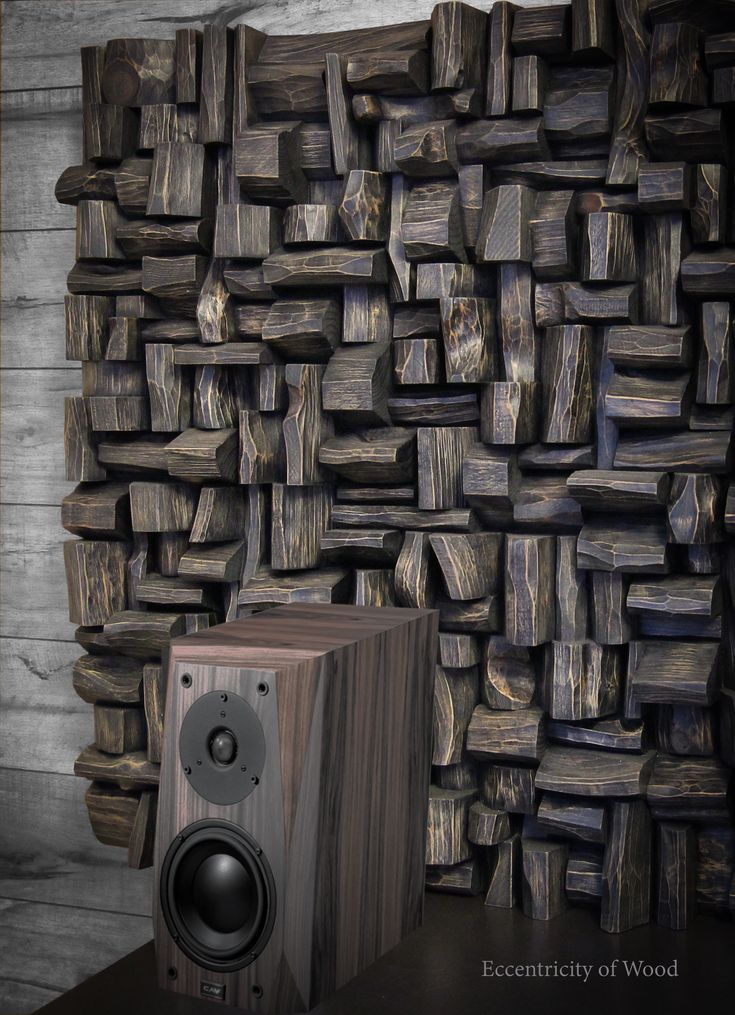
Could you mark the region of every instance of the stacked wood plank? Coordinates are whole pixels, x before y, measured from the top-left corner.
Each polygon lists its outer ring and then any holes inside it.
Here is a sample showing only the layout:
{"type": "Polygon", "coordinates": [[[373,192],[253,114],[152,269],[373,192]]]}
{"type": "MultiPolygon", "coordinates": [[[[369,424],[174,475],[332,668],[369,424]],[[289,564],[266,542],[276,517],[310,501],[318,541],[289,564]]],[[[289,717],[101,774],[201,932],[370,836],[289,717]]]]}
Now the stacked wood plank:
{"type": "Polygon", "coordinates": [[[646,15],[637,0],[573,0],[572,5],[520,8],[500,0],[488,14],[461,3],[439,3],[428,22],[291,39],[264,35],[245,26],[178,30],[173,40],[125,39],[83,49],[84,160],[61,175],[56,196],[78,208],[77,260],[68,277],[66,356],[82,362],[83,391],[66,405],[67,477],[79,484],[63,505],[70,614],[85,654],[75,668],[75,688],[94,708],[95,742],[77,759],[78,774],[92,781],[86,801],[97,838],[127,848],[132,866],[150,863],[162,731],[166,652],[170,638],[285,601],[436,607],[440,620],[426,882],[433,889],[486,895],[486,902],[548,920],[577,902],[598,905],[602,929],[615,933],[653,919],[684,928],[696,909],[732,909],[735,844],[728,793],[735,759],[734,486],[731,479],[735,375],[731,300],[735,294],[735,221],[731,205],[727,118],[735,101],[735,36],[713,32],[706,4],[653,0],[646,15]]]}

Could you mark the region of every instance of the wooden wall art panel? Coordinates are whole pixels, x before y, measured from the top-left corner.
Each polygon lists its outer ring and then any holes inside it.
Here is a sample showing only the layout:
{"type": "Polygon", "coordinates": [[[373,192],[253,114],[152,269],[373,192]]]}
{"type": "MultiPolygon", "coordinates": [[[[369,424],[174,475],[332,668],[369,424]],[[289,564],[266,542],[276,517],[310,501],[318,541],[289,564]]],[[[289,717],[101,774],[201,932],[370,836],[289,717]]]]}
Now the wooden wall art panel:
{"type": "Polygon", "coordinates": [[[461,3],[438,3],[429,21],[316,36],[270,37],[245,25],[181,29],[169,40],[117,39],[82,50],[84,130],[83,159],[60,175],[56,197],[77,210],[77,258],[68,275],[66,353],[82,363],[82,391],[65,403],[66,471],[78,485],[62,506],[70,615],[85,653],[75,665],[74,687],[94,711],[95,741],[77,759],[95,835],[127,850],[131,866],[150,865],[161,752],[166,651],[171,638],[287,601],[438,608],[441,617],[426,881],[431,890],[487,894],[486,902],[547,921],[573,903],[597,906],[604,931],[618,932],[650,920],[684,929],[696,910],[735,910],[735,837],[729,793],[735,761],[735,486],[733,480],[735,233],[731,162],[735,100],[735,19],[713,0],[573,0],[570,6],[531,8],[496,2],[489,13],[461,3]]]}

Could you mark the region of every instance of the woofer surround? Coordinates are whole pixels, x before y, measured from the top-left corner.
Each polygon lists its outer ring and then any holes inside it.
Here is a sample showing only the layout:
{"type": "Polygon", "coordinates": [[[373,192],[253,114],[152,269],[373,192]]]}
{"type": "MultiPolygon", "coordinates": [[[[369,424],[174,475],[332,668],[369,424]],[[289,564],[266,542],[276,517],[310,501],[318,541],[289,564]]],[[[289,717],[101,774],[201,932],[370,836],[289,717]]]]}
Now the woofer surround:
{"type": "Polygon", "coordinates": [[[192,823],[174,839],[163,861],[160,883],[160,897],[162,912],[172,938],[183,952],[203,967],[224,972],[243,968],[255,959],[270,937],[276,910],[275,884],[270,866],[257,842],[242,829],[227,821],[211,819],[192,823]]]}

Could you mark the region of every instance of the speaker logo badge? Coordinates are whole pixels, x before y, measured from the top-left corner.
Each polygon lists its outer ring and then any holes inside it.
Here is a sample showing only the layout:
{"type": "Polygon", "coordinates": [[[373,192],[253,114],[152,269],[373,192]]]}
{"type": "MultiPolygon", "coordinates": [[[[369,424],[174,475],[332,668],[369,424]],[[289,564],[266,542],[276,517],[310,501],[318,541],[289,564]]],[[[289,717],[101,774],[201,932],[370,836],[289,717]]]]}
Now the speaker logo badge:
{"type": "Polygon", "coordinates": [[[202,980],[200,983],[200,995],[212,999],[225,1001],[226,984],[202,980]]]}

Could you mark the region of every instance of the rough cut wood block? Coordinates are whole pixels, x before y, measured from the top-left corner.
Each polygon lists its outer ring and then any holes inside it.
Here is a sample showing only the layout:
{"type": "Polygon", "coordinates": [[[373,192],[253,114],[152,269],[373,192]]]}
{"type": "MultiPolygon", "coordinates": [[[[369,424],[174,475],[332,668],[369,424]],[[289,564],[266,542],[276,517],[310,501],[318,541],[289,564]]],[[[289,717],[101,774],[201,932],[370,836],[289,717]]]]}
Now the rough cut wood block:
{"type": "Polygon", "coordinates": [[[85,802],[92,830],[98,841],[105,845],[128,848],[139,804],[139,795],[135,792],[123,790],[109,783],[92,782],[85,794],[85,802]]]}
{"type": "Polygon", "coordinates": [[[263,205],[221,204],[217,206],[214,240],[214,257],[254,260],[262,260],[269,256],[279,245],[281,233],[281,214],[278,209],[263,205]]]}
{"type": "Polygon", "coordinates": [[[503,636],[492,636],[484,640],[482,662],[480,671],[482,696],[484,702],[490,709],[509,710],[524,709],[530,705],[534,694],[536,685],[534,668],[527,648],[511,645],[503,636]]]}
{"type": "Polygon", "coordinates": [[[429,89],[429,63],[427,51],[421,49],[357,54],[353,55],[348,58],[346,74],[347,82],[355,92],[382,92],[388,95],[401,96],[425,95],[429,89]]]}
{"type": "Polygon", "coordinates": [[[113,39],[108,42],[105,51],[105,59],[101,82],[103,95],[107,102],[121,106],[139,106],[160,102],[173,102],[175,97],[175,66],[174,61],[175,41],[167,39],[113,39]]]}
{"type": "Polygon", "coordinates": [[[559,720],[547,720],[547,734],[549,739],[557,743],[640,753],[644,746],[644,735],[643,722],[633,718],[629,719],[607,718],[579,723],[559,720]]]}
{"type": "Polygon", "coordinates": [[[574,444],[587,442],[591,438],[593,395],[591,373],[592,330],[586,325],[568,325],[547,330],[543,341],[542,375],[544,379],[543,389],[543,414],[541,432],[541,440],[551,444],[564,443],[574,444]]]}
{"type": "Polygon", "coordinates": [[[238,598],[238,604],[246,606],[259,606],[295,602],[324,603],[346,602],[349,595],[351,580],[350,572],[340,568],[322,568],[322,569],[291,574],[276,574],[266,569],[256,572],[241,589],[238,598]]]}
{"type": "Polygon", "coordinates": [[[395,588],[399,603],[405,606],[416,608],[433,608],[436,592],[435,561],[430,549],[429,534],[419,531],[407,531],[395,568],[395,588]]]}
{"type": "Polygon", "coordinates": [[[114,311],[114,303],[110,297],[102,295],[66,295],[64,299],[66,327],[66,360],[100,360],[105,356],[109,334],[109,321],[114,311]]]}
{"type": "Polygon", "coordinates": [[[137,790],[158,785],[159,780],[160,766],[149,762],[144,751],[135,751],[121,755],[111,755],[105,754],[92,745],[86,748],[75,761],[74,768],[75,775],[88,779],[114,783],[125,790],[137,790]]]}
{"type": "Polygon", "coordinates": [[[691,826],[665,822],[657,824],[657,844],[658,866],[656,922],[660,925],[676,930],[685,930],[695,913],[696,899],[696,836],[691,826]]]}
{"type": "Polygon", "coordinates": [[[104,624],[110,616],[126,607],[126,589],[125,576],[130,544],[117,541],[83,539],[64,542],[64,553],[70,622],[84,626],[99,626],[104,624]]]}
{"type": "Polygon", "coordinates": [[[450,670],[438,665],[435,676],[433,717],[433,741],[432,764],[437,766],[456,765],[462,760],[465,736],[470,719],[478,698],[477,681],[477,671],[474,667],[457,670],[450,670]]]}
{"type": "Polygon", "coordinates": [[[537,761],[542,758],[545,750],[544,717],[543,711],[537,706],[511,711],[490,710],[485,705],[477,705],[468,726],[466,747],[470,753],[482,760],[518,760],[537,761]]]}
{"type": "Polygon", "coordinates": [[[535,781],[536,768],[529,764],[505,764],[493,762],[485,767],[481,784],[482,799],[488,806],[513,813],[534,814],[536,810],[535,781]]]}
{"type": "Polygon", "coordinates": [[[569,847],[563,844],[524,839],[522,844],[523,864],[523,910],[525,915],[538,920],[549,920],[561,914],[568,906],[565,891],[566,869],[569,847]]]}
{"type": "Polygon", "coordinates": [[[498,590],[502,534],[496,533],[457,534],[435,534],[428,538],[437,561],[447,595],[452,599],[462,600],[482,598],[498,590]]]}
{"type": "Polygon", "coordinates": [[[637,277],[635,248],[633,230],[633,221],[632,216],[617,212],[596,212],[587,215],[584,221],[582,235],[582,251],[581,280],[587,282],[634,282],[637,277]]]}
{"type": "Polygon", "coordinates": [[[728,404],[735,400],[735,380],[733,376],[733,361],[735,357],[731,324],[730,304],[725,302],[704,302],[701,306],[700,328],[701,340],[697,380],[696,400],[700,403],[711,404],[728,404]]]}
{"type": "Polygon", "coordinates": [[[299,167],[300,137],[297,123],[259,124],[242,129],[239,136],[234,140],[233,151],[234,172],[239,181],[241,189],[250,196],[266,200],[291,201],[301,204],[306,203],[308,190],[306,176],[299,167]]]}
{"type": "Polygon", "coordinates": [[[605,843],[607,836],[607,812],[604,805],[569,797],[544,793],[536,813],[539,823],[553,833],[588,843],[605,843]]]}
{"type": "Polygon", "coordinates": [[[385,342],[391,339],[391,312],[386,293],[377,287],[348,285],[343,288],[342,342],[346,344],[358,344],[366,342],[385,342]]]}
{"type": "Polygon", "coordinates": [[[293,570],[318,566],[321,539],[323,534],[329,527],[333,495],[332,489],[327,485],[289,486],[282,484],[273,484],[272,496],[271,565],[274,570],[293,570]]]}
{"type": "Polygon", "coordinates": [[[505,116],[510,110],[512,81],[511,83],[512,61],[510,42],[515,5],[504,0],[492,5],[488,17],[488,59],[486,93],[486,116],[491,117],[505,116]]]}
{"type": "Polygon", "coordinates": [[[537,428],[539,383],[532,381],[497,381],[483,385],[481,404],[481,432],[483,441],[492,444],[510,445],[531,443],[537,436],[537,428]]]}
{"type": "Polygon", "coordinates": [[[724,244],[727,233],[727,219],[728,183],[725,167],[717,163],[700,163],[695,168],[693,185],[694,189],[690,217],[692,240],[695,245],[706,244],[724,244]]]}
{"type": "Polygon", "coordinates": [[[644,523],[625,521],[616,522],[614,529],[606,520],[586,522],[580,533],[577,546],[577,566],[581,569],[600,570],[624,573],[667,573],[670,569],[665,526],[656,522],[644,523]]]}
{"type": "Polygon", "coordinates": [[[469,809],[477,796],[477,791],[471,789],[465,790],[447,790],[431,785],[429,795],[429,805],[427,827],[426,863],[446,865],[460,863],[471,857],[472,850],[466,832],[469,809]]]}
{"type": "Polygon", "coordinates": [[[686,473],[674,474],[667,502],[667,518],[671,539],[674,543],[703,544],[718,542],[723,538],[723,486],[719,477],[706,474],[686,473]]]}
{"type": "Polygon", "coordinates": [[[621,801],[612,802],[608,840],[603,859],[601,929],[610,933],[618,933],[647,922],[650,918],[652,829],[648,810],[644,801],[621,801]]]}
{"type": "Polygon", "coordinates": [[[640,168],[638,178],[638,203],[643,211],[657,213],[690,209],[692,199],[693,183],[692,167],[684,162],[672,162],[668,163],[649,163],[640,168]]]}
{"type": "Polygon", "coordinates": [[[469,810],[468,825],[468,837],[471,842],[483,846],[493,846],[506,839],[510,836],[510,825],[507,813],[488,807],[479,801],[475,801],[469,810]]]}
{"type": "Polygon", "coordinates": [[[120,656],[92,654],[80,657],[73,665],[73,684],[75,692],[85,701],[92,704],[102,702],[133,705],[141,703],[144,674],[143,666],[137,661],[120,656]]]}
{"type": "Polygon", "coordinates": [[[432,36],[432,74],[431,83],[432,91],[462,88],[485,89],[487,14],[469,5],[443,1],[434,7],[431,18],[432,36]]]}
{"type": "Polygon", "coordinates": [[[716,715],[714,709],[699,706],[679,705],[663,705],[656,709],[656,719],[655,738],[657,747],[664,753],[682,755],[710,756],[716,753],[716,715]]]}
{"type": "Polygon", "coordinates": [[[682,757],[660,754],[656,761],[647,792],[647,800],[653,816],[658,820],[689,821],[704,824],[726,824],[728,820],[728,792],[729,770],[723,762],[713,757],[682,757]]]}
{"type": "Polygon", "coordinates": [[[511,644],[533,646],[553,639],[555,627],[554,581],[555,569],[555,538],[548,535],[520,535],[508,534],[506,538],[505,555],[505,596],[506,636],[511,644]]]}
{"type": "Polygon", "coordinates": [[[401,235],[406,257],[410,261],[435,261],[446,260],[463,262],[467,260],[463,237],[459,188],[456,182],[437,181],[415,185],[412,189],[406,203],[402,219],[401,235]]]}
{"type": "Polygon", "coordinates": [[[331,244],[338,243],[343,237],[342,230],[336,206],[321,204],[295,204],[287,207],[283,214],[283,245],[331,244]]]}
{"type": "Polygon", "coordinates": [[[477,637],[466,633],[446,632],[439,632],[439,660],[441,665],[451,669],[460,669],[477,666],[480,660],[480,651],[477,637]]]}
{"type": "Polygon", "coordinates": [[[459,169],[456,147],[456,122],[451,120],[407,126],[397,137],[393,149],[393,159],[398,171],[410,177],[437,177],[454,176],[459,169]]]}
{"type": "Polygon", "coordinates": [[[587,848],[571,847],[566,869],[565,888],[567,899],[576,902],[597,904],[602,895],[602,855],[596,850],[587,848]]]}
{"type": "Polygon", "coordinates": [[[316,251],[293,251],[271,254],[263,263],[264,279],[270,286],[332,286],[344,284],[385,284],[387,280],[387,268],[384,249],[380,248],[327,247],[316,251]]]}
{"type": "Polygon", "coordinates": [[[577,720],[595,718],[610,714],[617,710],[621,679],[621,664],[619,655],[614,648],[589,641],[563,642],[555,641],[545,646],[544,660],[545,705],[552,719],[577,720]]]}
{"type": "Polygon", "coordinates": [[[383,174],[366,170],[356,169],[350,171],[345,182],[344,191],[338,212],[342,227],[348,239],[354,242],[383,242],[387,237],[388,215],[386,178],[383,174]]]}
{"type": "Polygon", "coordinates": [[[144,709],[98,704],[94,708],[94,726],[96,747],[107,754],[118,755],[145,748],[146,740],[146,726],[144,709]]]}
{"type": "Polygon", "coordinates": [[[561,5],[537,7],[517,10],[514,16],[511,40],[514,52],[520,55],[534,52],[547,56],[556,56],[566,54],[570,45],[570,27],[569,8],[561,5]]]}
{"type": "Polygon", "coordinates": [[[203,218],[210,213],[212,174],[203,145],[183,142],[171,142],[157,145],[154,151],[146,211],[146,215],[157,216],[203,218]]]}
{"type": "Polygon", "coordinates": [[[676,616],[695,616],[714,617],[721,611],[722,603],[720,580],[719,575],[673,575],[662,578],[642,578],[631,582],[627,596],[627,608],[634,612],[661,612],[676,616]]]}
{"type": "Polygon", "coordinates": [[[491,875],[488,889],[484,905],[507,909],[513,909],[521,897],[522,865],[521,838],[519,834],[514,834],[508,839],[498,844],[495,848],[495,864],[491,875]]]}
{"type": "Polygon", "coordinates": [[[479,434],[476,427],[418,427],[417,432],[418,479],[418,508],[424,510],[439,510],[462,507],[464,503],[462,489],[462,466],[465,452],[478,440],[479,434]]]}
{"type": "Polygon", "coordinates": [[[80,484],[62,500],[61,521],[65,529],[77,536],[89,538],[125,539],[130,533],[130,517],[129,484],[124,482],[80,484]]]}
{"type": "Polygon", "coordinates": [[[390,368],[390,345],[386,343],[370,343],[365,345],[343,346],[336,350],[324,371],[322,382],[322,406],[326,412],[336,414],[344,423],[352,425],[377,425],[390,423],[387,402],[390,368]]]}
{"type": "Polygon", "coordinates": [[[649,90],[649,105],[702,106],[707,105],[707,79],[702,68],[701,53],[701,33],[695,26],[683,23],[672,23],[655,24],[651,40],[651,72],[649,90]]]}
{"type": "Polygon", "coordinates": [[[617,366],[637,368],[651,368],[660,369],[691,366],[693,337],[691,326],[671,327],[650,325],[648,326],[614,326],[606,329],[607,353],[610,360],[617,366]]]}
{"type": "Polygon", "coordinates": [[[439,383],[442,379],[441,360],[438,340],[431,338],[411,338],[395,340],[392,344],[393,356],[393,372],[395,383],[401,385],[426,385],[439,383]]]}
{"type": "Polygon", "coordinates": [[[233,482],[237,473],[238,457],[238,434],[235,428],[208,431],[193,429],[187,430],[169,444],[166,449],[169,473],[173,476],[193,480],[223,480],[233,482]]]}
{"type": "Polygon", "coordinates": [[[656,756],[656,751],[649,751],[642,754],[621,753],[551,745],[546,750],[536,774],[536,788],[576,796],[605,797],[636,797],[644,794],[651,774],[656,756]]]}
{"type": "Polygon", "coordinates": [[[641,702],[704,705],[712,704],[719,688],[719,642],[695,642],[675,641],[667,639],[632,643],[635,647],[629,658],[628,678],[635,698],[641,702]]]}
{"type": "Polygon", "coordinates": [[[469,896],[476,896],[486,889],[487,873],[479,856],[475,856],[457,865],[436,865],[426,868],[425,883],[426,890],[469,896]]]}
{"type": "Polygon", "coordinates": [[[530,222],[533,216],[535,195],[530,189],[522,185],[502,185],[489,190],[484,200],[476,247],[478,261],[494,263],[504,261],[530,262],[532,258],[531,233],[530,222]]]}

